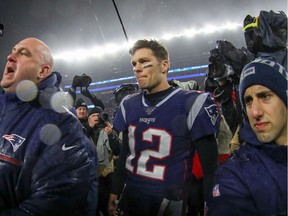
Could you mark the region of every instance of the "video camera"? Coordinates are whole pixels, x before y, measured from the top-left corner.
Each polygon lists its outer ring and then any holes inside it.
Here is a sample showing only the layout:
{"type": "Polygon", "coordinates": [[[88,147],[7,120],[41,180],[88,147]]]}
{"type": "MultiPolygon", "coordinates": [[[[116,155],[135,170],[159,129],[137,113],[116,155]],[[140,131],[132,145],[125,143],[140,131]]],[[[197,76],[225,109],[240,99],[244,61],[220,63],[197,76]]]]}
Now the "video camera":
{"type": "Polygon", "coordinates": [[[243,28],[246,44],[249,51],[256,54],[259,52],[273,52],[278,50],[285,49],[287,45],[287,18],[286,14],[282,11],[276,13],[271,10],[270,12],[266,11],[260,11],[259,16],[255,17],[248,15],[246,16],[243,22],[243,28]]]}
{"type": "Polygon", "coordinates": [[[216,61],[217,62],[213,62],[208,65],[208,77],[209,77],[217,81],[219,81],[227,77],[227,78],[234,74],[234,71],[231,65],[226,64],[222,62],[216,61]]]}
{"type": "Polygon", "coordinates": [[[97,127],[101,128],[105,128],[106,127],[106,123],[104,122],[109,121],[109,114],[107,112],[101,111],[103,112],[99,113],[99,122],[97,126],[97,127]]]}
{"type": "Polygon", "coordinates": [[[74,76],[72,84],[72,87],[84,87],[88,88],[88,87],[92,81],[92,78],[84,73],[81,76],[77,75],[74,76]]]}
{"type": "Polygon", "coordinates": [[[212,62],[208,65],[207,78],[213,79],[217,81],[228,80],[232,82],[238,83],[239,79],[242,69],[246,63],[254,58],[248,52],[245,48],[238,49],[234,47],[234,45],[228,41],[224,40],[216,40],[216,48],[212,49],[210,53],[209,61],[212,62]]]}
{"type": "Polygon", "coordinates": [[[245,40],[248,50],[252,53],[254,53],[257,58],[261,58],[270,60],[275,61],[283,66],[287,69],[287,18],[286,14],[282,11],[276,13],[271,10],[269,11],[260,11],[259,16],[255,17],[248,15],[245,18],[243,22],[245,40]]]}

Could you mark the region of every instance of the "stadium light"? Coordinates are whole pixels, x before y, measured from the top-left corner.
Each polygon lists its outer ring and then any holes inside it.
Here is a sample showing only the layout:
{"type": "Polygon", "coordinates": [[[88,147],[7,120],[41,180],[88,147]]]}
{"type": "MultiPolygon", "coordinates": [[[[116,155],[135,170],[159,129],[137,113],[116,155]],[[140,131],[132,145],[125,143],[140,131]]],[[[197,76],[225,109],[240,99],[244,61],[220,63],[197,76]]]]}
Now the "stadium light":
{"type": "MultiPolygon", "coordinates": [[[[84,61],[90,58],[100,58],[105,55],[114,54],[125,49],[129,50],[129,44],[130,46],[134,43],[130,41],[128,45],[126,41],[125,43],[110,43],[103,46],[96,46],[89,49],[78,49],[67,51],[65,51],[62,53],[55,54],[54,57],[56,61],[84,61]]],[[[184,30],[182,33],[167,33],[160,37],[160,40],[170,40],[181,37],[186,37],[190,38],[196,35],[201,34],[209,34],[221,31],[231,31],[239,29],[237,28],[242,28],[242,24],[228,22],[221,25],[203,25],[203,27],[198,29],[192,28],[184,30]]]]}

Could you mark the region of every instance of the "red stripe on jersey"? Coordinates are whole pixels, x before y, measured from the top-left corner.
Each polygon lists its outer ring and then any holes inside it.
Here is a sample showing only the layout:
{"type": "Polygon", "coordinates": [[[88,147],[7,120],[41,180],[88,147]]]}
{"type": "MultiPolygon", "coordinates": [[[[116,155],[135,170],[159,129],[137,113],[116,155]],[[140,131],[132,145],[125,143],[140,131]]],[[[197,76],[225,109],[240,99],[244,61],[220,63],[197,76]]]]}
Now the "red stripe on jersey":
{"type": "Polygon", "coordinates": [[[18,160],[14,159],[4,155],[0,155],[0,160],[11,163],[15,165],[20,166],[22,162],[18,160]]]}

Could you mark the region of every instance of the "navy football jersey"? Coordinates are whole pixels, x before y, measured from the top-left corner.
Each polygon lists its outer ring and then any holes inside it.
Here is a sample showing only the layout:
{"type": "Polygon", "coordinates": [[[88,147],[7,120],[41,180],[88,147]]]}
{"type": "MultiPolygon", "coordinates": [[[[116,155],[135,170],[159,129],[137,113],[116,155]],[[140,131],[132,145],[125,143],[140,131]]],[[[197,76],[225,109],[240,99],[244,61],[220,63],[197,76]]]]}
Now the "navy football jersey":
{"type": "Polygon", "coordinates": [[[192,91],[186,91],[178,88],[173,91],[160,102],[154,106],[146,99],[144,93],[140,93],[128,96],[121,102],[112,125],[118,132],[128,130],[129,146],[130,151],[126,160],[127,177],[126,182],[127,187],[136,189],[141,192],[173,200],[178,200],[182,199],[183,188],[187,177],[191,172],[191,163],[194,150],[192,142],[204,136],[217,133],[219,124],[219,113],[216,105],[209,94],[192,91]]]}

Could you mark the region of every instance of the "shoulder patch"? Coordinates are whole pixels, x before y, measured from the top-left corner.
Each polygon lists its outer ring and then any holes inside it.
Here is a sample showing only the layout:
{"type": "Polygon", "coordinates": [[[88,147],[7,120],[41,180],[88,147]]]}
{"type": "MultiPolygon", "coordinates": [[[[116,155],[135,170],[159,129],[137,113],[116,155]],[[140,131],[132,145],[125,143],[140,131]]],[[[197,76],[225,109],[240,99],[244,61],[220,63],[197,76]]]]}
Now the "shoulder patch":
{"type": "Polygon", "coordinates": [[[211,121],[213,125],[215,125],[219,116],[219,113],[218,108],[216,104],[213,104],[207,107],[204,107],[207,113],[210,118],[211,121]]]}

